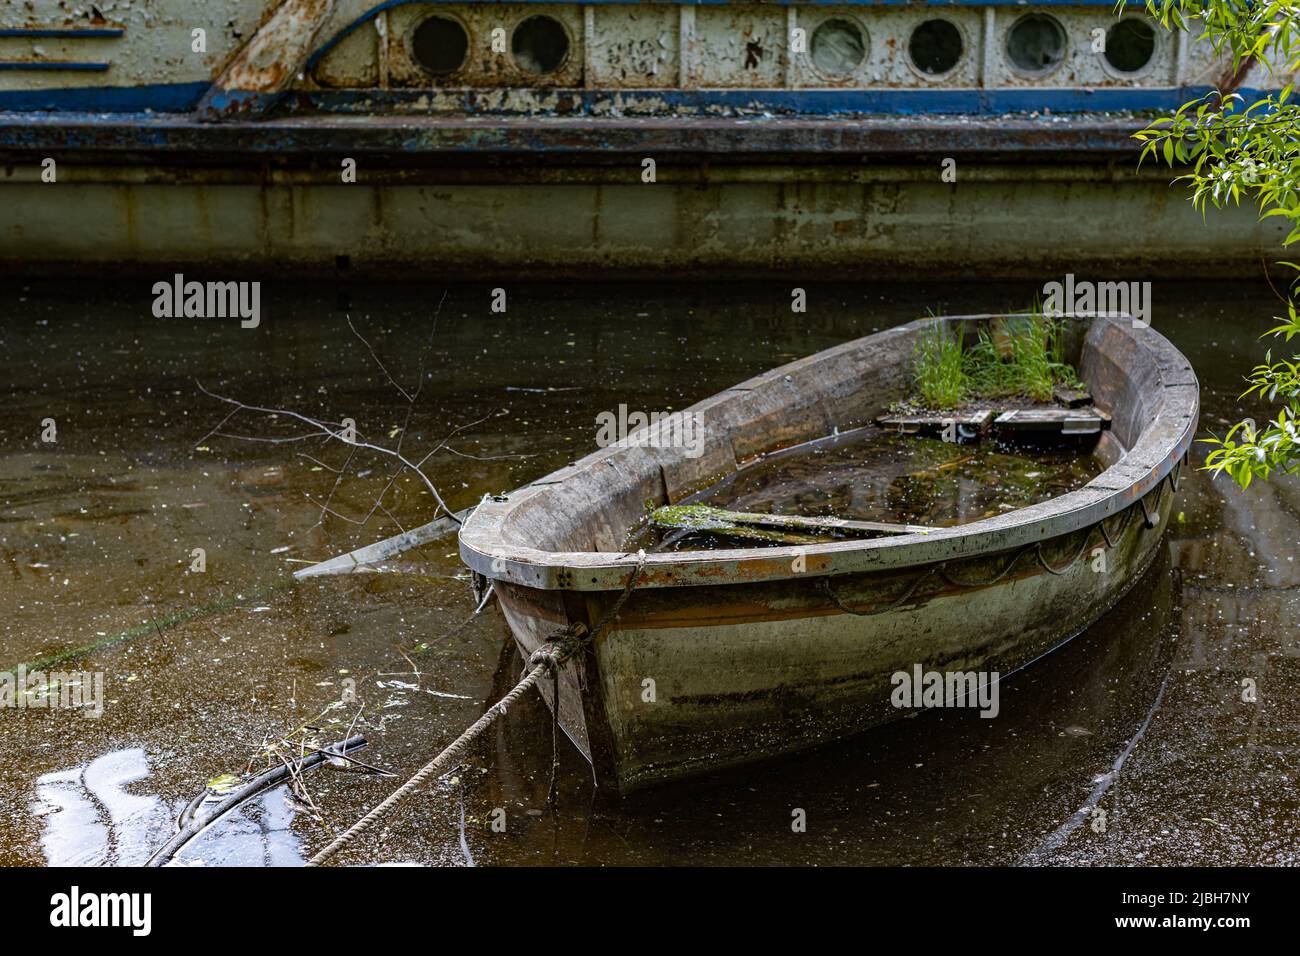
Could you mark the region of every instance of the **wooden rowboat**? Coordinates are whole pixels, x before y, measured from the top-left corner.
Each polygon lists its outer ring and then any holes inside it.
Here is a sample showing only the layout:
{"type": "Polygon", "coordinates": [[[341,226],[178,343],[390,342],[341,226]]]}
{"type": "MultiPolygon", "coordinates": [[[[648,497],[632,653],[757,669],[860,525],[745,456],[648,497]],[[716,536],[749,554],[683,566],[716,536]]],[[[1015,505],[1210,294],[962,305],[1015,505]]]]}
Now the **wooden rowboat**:
{"type": "MultiPolygon", "coordinates": [[[[1094,451],[1105,470],[1082,488],[1036,505],[948,529],[800,546],[646,554],[635,588],[611,625],[564,668],[559,684],[559,722],[593,767],[598,785],[624,794],[648,785],[800,750],[906,715],[891,703],[891,675],[914,670],[1008,673],[1030,663],[1091,625],[1137,581],[1156,554],[1198,420],[1200,388],[1188,362],[1163,336],[1129,318],[1075,315],[1070,323],[1075,363],[1099,410],[1111,418],[1094,451]]],[[[638,556],[620,552],[628,530],[651,508],[679,501],[766,453],[870,422],[909,389],[911,360],[919,335],[939,321],[965,336],[995,316],[925,319],[835,347],[756,377],[692,406],[704,430],[703,454],[689,458],[681,448],[655,447],[655,428],[479,506],[460,531],[461,557],[474,571],[492,581],[515,640],[526,658],[561,628],[600,623],[637,572],[638,556]]]]}

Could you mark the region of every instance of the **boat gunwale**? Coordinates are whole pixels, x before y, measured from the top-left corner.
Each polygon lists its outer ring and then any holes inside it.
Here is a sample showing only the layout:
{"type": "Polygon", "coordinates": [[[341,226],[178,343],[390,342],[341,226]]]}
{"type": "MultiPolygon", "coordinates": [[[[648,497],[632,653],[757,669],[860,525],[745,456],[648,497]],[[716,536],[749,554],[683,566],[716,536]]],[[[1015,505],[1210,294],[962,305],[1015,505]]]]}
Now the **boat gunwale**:
{"type": "MultiPolygon", "coordinates": [[[[1199,417],[1199,384],[1186,358],[1163,336],[1129,317],[1072,311],[1064,318],[1129,323],[1146,359],[1154,362],[1159,378],[1154,387],[1164,399],[1123,456],[1083,487],[1040,503],[965,524],[914,534],[809,545],[647,554],[637,588],[737,584],[894,570],[989,555],[1075,533],[1121,513],[1158,488],[1188,455],[1199,417]],[[805,570],[793,571],[795,559],[802,561],[805,570]]],[[[505,543],[503,531],[511,512],[525,502],[613,457],[648,451],[644,448],[628,445],[602,449],[498,499],[486,498],[460,530],[461,559],[473,570],[490,578],[537,589],[595,592],[623,589],[639,560],[637,554],[605,551],[550,551],[505,543]]],[[[795,366],[859,348],[864,341],[882,335],[908,333],[937,322],[987,321],[1001,314],[928,317],[855,339],[777,367],[722,391],[684,410],[688,413],[783,378],[795,366]]]]}

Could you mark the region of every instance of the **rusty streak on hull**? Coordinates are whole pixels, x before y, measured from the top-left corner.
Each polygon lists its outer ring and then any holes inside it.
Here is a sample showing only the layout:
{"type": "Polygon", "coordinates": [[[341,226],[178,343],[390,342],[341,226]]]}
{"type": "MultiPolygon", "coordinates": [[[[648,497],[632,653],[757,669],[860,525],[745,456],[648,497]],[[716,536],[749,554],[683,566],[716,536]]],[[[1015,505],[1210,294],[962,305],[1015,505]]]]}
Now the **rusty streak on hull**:
{"type": "Polygon", "coordinates": [[[216,80],[199,105],[199,116],[211,122],[251,111],[261,114],[269,98],[288,89],[313,48],[317,34],[334,12],[335,0],[284,0],[216,80]]]}

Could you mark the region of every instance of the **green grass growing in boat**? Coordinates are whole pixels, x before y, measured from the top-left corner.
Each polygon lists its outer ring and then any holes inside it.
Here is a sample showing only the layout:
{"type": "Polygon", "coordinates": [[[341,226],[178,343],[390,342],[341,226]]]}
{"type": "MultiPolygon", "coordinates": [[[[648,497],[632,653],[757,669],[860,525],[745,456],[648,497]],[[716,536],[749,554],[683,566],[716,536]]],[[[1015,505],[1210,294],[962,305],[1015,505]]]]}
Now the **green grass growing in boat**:
{"type": "Polygon", "coordinates": [[[971,388],[965,372],[963,350],[957,337],[949,332],[942,323],[936,323],[923,335],[916,352],[914,371],[915,379],[923,404],[932,407],[951,407],[962,404],[971,388]]]}
{"type": "Polygon", "coordinates": [[[1074,368],[1064,361],[1064,322],[1034,312],[1006,316],[996,331],[981,328],[976,343],[963,350],[956,336],[940,325],[936,325],[922,336],[915,353],[914,376],[920,403],[929,408],[950,408],[981,399],[1023,396],[1035,402],[1049,402],[1058,383],[1073,388],[1082,387],[1074,368]]]}

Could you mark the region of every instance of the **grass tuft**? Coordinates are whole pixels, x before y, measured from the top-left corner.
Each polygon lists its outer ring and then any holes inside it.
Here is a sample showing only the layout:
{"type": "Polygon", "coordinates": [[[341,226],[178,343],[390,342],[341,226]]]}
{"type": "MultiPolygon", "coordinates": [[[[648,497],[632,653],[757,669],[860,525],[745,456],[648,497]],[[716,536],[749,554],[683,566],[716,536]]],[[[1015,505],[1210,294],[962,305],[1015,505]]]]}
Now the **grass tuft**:
{"type": "Polygon", "coordinates": [[[1057,383],[1080,388],[1076,372],[1064,359],[1064,323],[1033,312],[1008,318],[995,333],[982,329],[976,342],[966,350],[961,347],[959,339],[942,325],[936,325],[922,336],[915,353],[914,376],[921,403],[929,408],[952,408],[973,400],[1022,396],[1036,402],[1050,402],[1057,383]]]}
{"type": "Polygon", "coordinates": [[[914,369],[915,379],[923,403],[928,406],[941,408],[959,405],[966,399],[970,386],[964,367],[964,355],[960,342],[956,336],[950,333],[942,323],[937,323],[927,331],[918,345],[914,369]]]}

